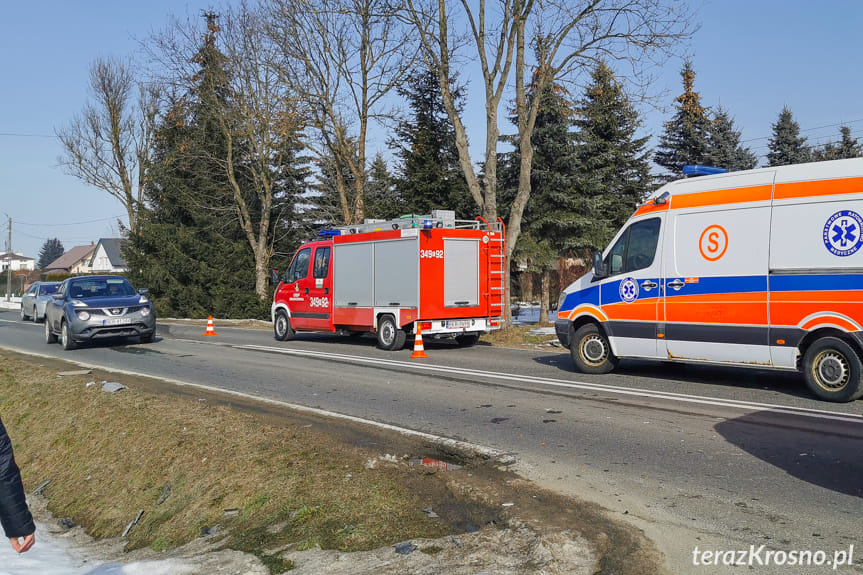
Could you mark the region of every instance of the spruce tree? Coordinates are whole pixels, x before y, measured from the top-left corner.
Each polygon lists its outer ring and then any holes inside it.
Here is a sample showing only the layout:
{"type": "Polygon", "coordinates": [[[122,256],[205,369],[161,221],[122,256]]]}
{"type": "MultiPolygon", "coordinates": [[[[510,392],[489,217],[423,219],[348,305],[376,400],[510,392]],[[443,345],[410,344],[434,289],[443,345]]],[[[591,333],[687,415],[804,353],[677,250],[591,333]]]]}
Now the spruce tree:
{"type": "Polygon", "coordinates": [[[364,189],[365,196],[364,203],[366,217],[370,218],[385,219],[397,218],[406,212],[407,208],[395,186],[394,180],[389,172],[382,154],[378,153],[367,172],[368,180],[364,189]]]}
{"type": "MultiPolygon", "coordinates": [[[[427,68],[418,70],[409,75],[404,85],[397,89],[398,93],[407,100],[410,110],[410,117],[397,125],[394,137],[387,142],[401,161],[395,180],[395,187],[408,212],[424,215],[435,209],[455,210],[458,219],[471,219],[478,214],[478,207],[471,196],[460,165],[454,129],[450,121],[443,102],[437,71],[427,68]]],[[[460,110],[464,100],[463,89],[453,83],[452,90],[460,110]]]]}
{"type": "Polygon", "coordinates": [[[690,164],[704,164],[710,147],[709,138],[711,130],[711,124],[707,109],[701,105],[701,97],[694,89],[695,74],[691,61],[686,60],[681,75],[683,80],[684,92],[676,98],[676,112],[673,118],[664,124],[664,132],[661,136],[658,149],[654,155],[654,161],[669,171],[664,180],[673,180],[682,177],[683,166],[690,164]]]}
{"type": "Polygon", "coordinates": [[[777,122],[772,125],[773,134],[768,143],[769,151],[767,155],[768,167],[802,163],[810,161],[812,156],[810,148],[806,143],[807,137],[800,137],[800,129],[798,123],[793,119],[791,110],[786,105],[780,113],[777,122]]]}
{"type": "Polygon", "coordinates": [[[45,241],[39,253],[39,257],[36,265],[40,269],[46,269],[47,266],[65,253],[64,247],[58,238],[50,238],[45,241]]]}
{"type": "Polygon", "coordinates": [[[725,109],[720,106],[716,111],[710,124],[708,143],[709,147],[704,159],[706,165],[723,168],[733,171],[752,169],[757,165],[757,157],[747,148],[740,145],[741,133],[734,128],[734,121],[725,109]]]}
{"type": "Polygon", "coordinates": [[[828,142],[821,147],[813,150],[813,161],[821,161],[838,159],[855,158],[863,156],[863,149],[858,143],[857,139],[852,137],[850,127],[842,126],[840,129],[840,141],[837,143],[828,142]]]}

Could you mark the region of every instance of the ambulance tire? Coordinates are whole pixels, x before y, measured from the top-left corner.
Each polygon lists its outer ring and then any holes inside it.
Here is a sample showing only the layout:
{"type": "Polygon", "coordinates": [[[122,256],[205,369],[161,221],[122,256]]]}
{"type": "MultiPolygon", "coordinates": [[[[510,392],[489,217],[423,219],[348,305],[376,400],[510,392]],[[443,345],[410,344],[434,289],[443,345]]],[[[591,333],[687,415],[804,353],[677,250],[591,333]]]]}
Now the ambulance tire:
{"type": "Polygon", "coordinates": [[[576,330],[570,343],[571,356],[576,369],[582,373],[595,374],[603,374],[611,372],[618,365],[618,358],[613,354],[608,339],[600,328],[596,324],[588,323],[576,330]]]}
{"type": "Polygon", "coordinates": [[[277,341],[285,341],[292,340],[295,335],[295,331],[291,328],[290,319],[284,310],[278,310],[274,322],[274,336],[277,341]]]}
{"type": "Polygon", "coordinates": [[[406,332],[400,329],[392,315],[387,314],[380,318],[377,331],[377,344],[380,349],[388,351],[394,351],[404,348],[406,340],[406,332]]]}
{"type": "Polygon", "coordinates": [[[815,341],[807,350],[803,359],[804,376],[808,387],[813,394],[820,399],[835,402],[849,402],[859,398],[863,393],[863,386],[861,380],[863,373],[863,366],[859,355],[853,347],[846,342],[836,337],[824,337],[815,341]]]}

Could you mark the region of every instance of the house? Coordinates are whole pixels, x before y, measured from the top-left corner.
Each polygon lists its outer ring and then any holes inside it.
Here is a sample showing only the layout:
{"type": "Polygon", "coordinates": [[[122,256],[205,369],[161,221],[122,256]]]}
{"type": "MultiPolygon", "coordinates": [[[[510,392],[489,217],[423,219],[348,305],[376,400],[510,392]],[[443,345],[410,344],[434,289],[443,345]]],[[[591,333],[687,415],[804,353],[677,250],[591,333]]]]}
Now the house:
{"type": "Polygon", "coordinates": [[[121,242],[121,238],[101,238],[96,245],[93,254],[89,263],[91,273],[122,273],[127,271],[126,263],[120,251],[121,242]]]}
{"type": "Polygon", "coordinates": [[[35,262],[33,258],[26,257],[19,253],[6,252],[8,253],[0,254],[0,271],[4,272],[11,268],[12,271],[19,271],[23,270],[30,271],[34,270],[35,266],[35,262]]]}
{"type": "Polygon", "coordinates": [[[95,249],[95,245],[91,243],[90,245],[76,246],[67,251],[61,256],[46,266],[45,274],[84,274],[89,272],[90,260],[95,249]]]}

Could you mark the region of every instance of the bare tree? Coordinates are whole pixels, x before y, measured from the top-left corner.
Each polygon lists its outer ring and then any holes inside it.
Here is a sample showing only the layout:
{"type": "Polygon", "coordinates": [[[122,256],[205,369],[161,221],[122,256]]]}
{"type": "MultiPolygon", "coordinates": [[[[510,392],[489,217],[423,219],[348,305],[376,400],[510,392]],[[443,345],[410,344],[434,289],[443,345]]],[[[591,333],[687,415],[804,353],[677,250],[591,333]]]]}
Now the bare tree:
{"type": "Polygon", "coordinates": [[[687,37],[690,16],[683,0],[533,0],[480,0],[477,4],[464,0],[456,2],[458,18],[449,13],[447,0],[404,0],[403,17],[415,27],[423,54],[432,60],[439,71],[439,79],[448,114],[455,128],[460,159],[471,193],[487,221],[498,219],[497,174],[498,110],[502,96],[512,80],[509,75],[514,67],[515,100],[521,160],[518,191],[507,222],[507,286],[509,282],[510,261],[521,231],[521,220],[530,196],[530,182],[533,153],[531,141],[540,99],[530,97],[527,93],[539,94],[555,80],[579,84],[583,72],[590,71],[601,58],[625,62],[636,79],[650,66],[650,57],[668,55],[678,41],[687,37]],[[480,65],[485,93],[486,123],[484,178],[480,180],[470,156],[465,128],[448,87],[455,58],[477,59],[480,65]],[[526,74],[528,36],[535,41],[538,55],[531,74],[526,74]],[[465,22],[468,31],[462,34],[457,26],[465,22]],[[467,42],[450,39],[468,37],[467,42]]]}
{"type": "Polygon", "coordinates": [[[111,58],[97,59],[91,66],[89,83],[91,101],[86,104],[81,114],[73,118],[69,124],[57,130],[57,135],[63,146],[63,154],[58,160],[68,174],[107,192],[122,203],[127,212],[130,230],[134,233],[137,229],[137,216],[141,205],[144,179],[151,149],[154,123],[158,108],[158,92],[154,85],[139,83],[135,80],[130,63],[111,58]]]}
{"type": "Polygon", "coordinates": [[[284,80],[302,95],[312,122],[318,133],[316,140],[324,145],[328,150],[318,149],[318,156],[331,155],[337,165],[335,175],[344,223],[361,222],[364,216],[364,188],[366,180],[367,140],[370,123],[388,116],[384,99],[413,66],[417,57],[416,51],[408,51],[410,42],[409,31],[397,18],[389,0],[269,0],[271,15],[271,34],[282,48],[284,80]],[[347,171],[353,178],[353,191],[342,176],[347,171]]]}
{"type": "MultiPolygon", "coordinates": [[[[283,192],[280,185],[294,160],[292,156],[305,122],[297,98],[281,80],[281,54],[265,31],[264,15],[244,2],[222,15],[205,14],[207,30],[203,32],[195,22],[176,20],[152,41],[151,55],[164,76],[162,81],[185,93],[193,93],[201,80],[225,84],[207,87],[206,94],[219,94],[204,103],[216,123],[224,144],[217,155],[200,148],[190,148],[185,151],[189,156],[207,154],[207,161],[218,167],[227,184],[227,207],[220,198],[196,198],[197,205],[229,215],[239,226],[247,240],[255,260],[255,292],[264,301],[268,296],[269,267],[275,245],[283,234],[292,232],[283,220],[293,208],[292,200],[280,197],[283,192]],[[201,76],[194,56],[201,48],[201,37],[210,49],[219,51],[219,73],[201,76]]],[[[188,190],[189,195],[201,194],[196,190],[188,190]]]]}

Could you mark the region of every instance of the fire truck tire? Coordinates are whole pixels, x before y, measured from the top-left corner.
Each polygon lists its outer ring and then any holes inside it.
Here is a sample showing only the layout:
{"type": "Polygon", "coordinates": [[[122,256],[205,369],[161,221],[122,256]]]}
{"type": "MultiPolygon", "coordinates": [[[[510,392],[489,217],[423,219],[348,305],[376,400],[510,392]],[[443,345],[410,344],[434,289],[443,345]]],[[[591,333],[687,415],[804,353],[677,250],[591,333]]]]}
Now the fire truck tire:
{"type": "Polygon", "coordinates": [[[480,336],[478,333],[467,333],[469,334],[460,335],[455,337],[456,342],[458,343],[459,347],[471,347],[475,345],[478,341],[480,336]]]}
{"type": "Polygon", "coordinates": [[[590,323],[582,326],[577,330],[571,340],[570,347],[572,359],[576,369],[582,373],[595,374],[603,374],[611,372],[617,365],[618,359],[613,353],[608,339],[602,330],[595,324],[590,323]]]}
{"type": "Polygon", "coordinates": [[[399,350],[404,347],[406,340],[406,332],[400,329],[392,315],[387,314],[380,318],[377,331],[377,340],[379,349],[390,351],[399,350]]]}
{"type": "Polygon", "coordinates": [[[822,337],[814,342],[807,350],[803,359],[803,369],[806,382],[808,387],[813,394],[820,399],[834,402],[849,402],[859,398],[863,393],[863,386],[861,380],[863,373],[863,367],[860,357],[853,347],[846,342],[836,337],[822,337]]]}
{"type": "Polygon", "coordinates": [[[284,310],[278,310],[274,322],[274,336],[277,341],[285,341],[293,339],[295,335],[295,331],[291,328],[290,319],[284,310]]]}

